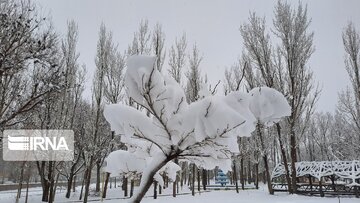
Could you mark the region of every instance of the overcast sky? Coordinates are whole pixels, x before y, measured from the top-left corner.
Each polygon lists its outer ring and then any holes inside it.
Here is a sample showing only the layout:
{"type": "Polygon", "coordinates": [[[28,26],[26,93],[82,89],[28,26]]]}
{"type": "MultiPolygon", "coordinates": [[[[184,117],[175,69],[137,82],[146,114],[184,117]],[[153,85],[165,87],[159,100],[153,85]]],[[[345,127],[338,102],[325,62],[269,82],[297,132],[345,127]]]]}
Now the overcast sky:
{"type": "MultiPolygon", "coordinates": [[[[151,28],[158,22],[162,24],[166,37],[166,47],[169,48],[173,43],[176,37],[180,37],[185,31],[188,39],[188,49],[195,41],[204,57],[201,66],[202,72],[207,73],[210,81],[214,82],[223,78],[225,68],[230,66],[236,62],[242,51],[242,41],[238,26],[247,21],[250,11],[255,11],[258,15],[266,17],[268,26],[271,27],[273,16],[273,8],[277,1],[269,0],[185,0],[146,0],[142,1],[136,0],[108,0],[104,1],[98,0],[37,0],[42,7],[42,12],[51,15],[56,30],[60,33],[65,34],[67,20],[73,19],[79,24],[79,35],[78,50],[80,54],[80,63],[86,64],[89,73],[87,86],[89,92],[94,64],[99,27],[102,21],[112,31],[114,41],[119,44],[119,48],[125,50],[132,39],[141,19],[148,19],[151,28]]],[[[316,80],[322,87],[322,93],[316,109],[323,111],[334,111],[337,101],[338,92],[345,88],[350,83],[344,65],[344,52],[341,35],[344,27],[350,20],[360,29],[360,1],[356,0],[321,0],[311,1],[302,1],[308,4],[308,13],[312,20],[310,30],[315,31],[314,43],[316,50],[309,63],[315,74],[316,80]]],[[[292,1],[296,5],[299,1],[292,1]]]]}

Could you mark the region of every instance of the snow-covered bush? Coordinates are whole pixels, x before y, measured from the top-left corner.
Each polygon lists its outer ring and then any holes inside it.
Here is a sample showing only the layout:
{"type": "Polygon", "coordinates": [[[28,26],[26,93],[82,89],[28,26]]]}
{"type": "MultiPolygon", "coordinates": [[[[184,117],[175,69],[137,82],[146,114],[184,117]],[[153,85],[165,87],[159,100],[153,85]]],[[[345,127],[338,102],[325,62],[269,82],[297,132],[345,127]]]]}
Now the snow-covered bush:
{"type": "MultiPolygon", "coordinates": [[[[250,136],[256,125],[258,119],[250,108],[263,108],[263,105],[253,105],[249,102],[254,101],[249,94],[235,91],[225,96],[207,96],[195,102],[188,104],[182,87],[172,78],[162,75],[155,67],[156,58],[148,56],[133,56],[128,59],[125,85],[129,95],[135,103],[142,108],[137,108],[120,104],[107,105],[104,111],[105,117],[114,131],[122,136],[122,141],[128,146],[130,155],[138,157],[131,160],[136,161],[140,157],[146,160],[141,172],[142,176],[140,185],[130,202],[140,202],[148,189],[157,173],[168,163],[175,158],[189,160],[206,169],[213,169],[216,165],[225,170],[231,170],[231,153],[238,153],[237,136],[250,136]]],[[[264,105],[267,109],[265,114],[267,121],[273,120],[269,117],[274,116],[278,119],[286,115],[275,113],[284,105],[287,109],[289,104],[285,103],[277,103],[278,107],[271,111],[274,105],[264,105]]],[[[274,89],[266,88],[267,96],[262,98],[263,102],[271,97],[284,97],[274,89]]],[[[126,156],[121,156],[117,162],[126,161],[126,156]]]]}

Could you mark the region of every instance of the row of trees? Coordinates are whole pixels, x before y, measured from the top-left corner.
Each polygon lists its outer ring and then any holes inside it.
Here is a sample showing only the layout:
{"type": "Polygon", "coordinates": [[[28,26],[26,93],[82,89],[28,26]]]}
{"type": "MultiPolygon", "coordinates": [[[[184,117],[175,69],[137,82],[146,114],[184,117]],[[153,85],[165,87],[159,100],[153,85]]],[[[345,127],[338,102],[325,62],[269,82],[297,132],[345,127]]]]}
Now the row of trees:
{"type": "MultiPolygon", "coordinates": [[[[54,202],[58,181],[67,180],[67,198],[71,197],[71,187],[76,184],[76,177],[80,177],[83,187],[80,198],[87,202],[93,173],[96,174],[96,193],[100,192],[100,182],[101,169],[108,154],[115,149],[126,149],[111,130],[103,115],[104,104],[123,103],[139,109],[144,108],[128,96],[124,88],[124,74],[127,57],[134,55],[156,55],[155,67],[161,72],[168,74],[185,88],[186,102],[191,103],[199,100],[205,96],[222,93],[219,83],[210,85],[205,74],[205,70],[200,70],[203,57],[196,44],[189,48],[185,33],[177,38],[170,48],[166,50],[165,41],[166,37],[161,25],[157,24],[151,29],[147,20],[142,21],[131,42],[125,51],[120,50],[108,29],[102,24],[100,28],[95,63],[96,68],[93,79],[91,100],[85,99],[83,94],[85,86],[86,67],[80,63],[77,45],[79,35],[77,23],[69,20],[67,32],[62,39],[54,30],[50,21],[37,13],[37,6],[28,1],[9,0],[0,3],[0,51],[0,130],[18,128],[59,129],[73,129],[75,134],[75,158],[73,162],[40,161],[35,163],[1,163],[2,178],[12,176],[20,183],[34,179],[39,179],[43,189],[42,201],[54,202]],[[11,165],[20,165],[19,170],[11,170],[11,165]]],[[[249,91],[255,87],[266,86],[276,89],[285,96],[291,108],[291,115],[285,120],[281,121],[270,127],[259,122],[253,136],[249,138],[239,138],[238,143],[240,154],[233,154],[233,178],[244,184],[246,179],[257,184],[259,180],[259,174],[264,174],[265,181],[270,182],[271,170],[277,162],[291,163],[291,168],[286,167],[286,179],[291,192],[296,192],[296,178],[289,175],[295,171],[295,162],[302,160],[332,160],[359,159],[360,133],[360,40],[359,33],[351,22],[343,31],[343,40],[345,51],[345,65],[352,85],[339,94],[339,101],[335,114],[315,112],[315,106],[320,94],[308,62],[315,49],[313,43],[314,32],[309,31],[310,20],[305,6],[300,3],[295,9],[288,3],[279,1],[274,9],[275,16],[271,27],[266,22],[265,17],[260,17],[255,13],[251,13],[248,21],[240,27],[244,50],[238,62],[232,67],[226,70],[223,82],[223,92],[227,95],[231,92],[241,90],[249,91]]],[[[191,174],[192,181],[186,181],[194,187],[195,177],[205,185],[207,177],[215,177],[214,171],[209,171],[174,159],[182,168],[174,181],[173,188],[180,188],[191,174]]],[[[123,189],[127,189],[127,178],[122,178],[125,183],[123,189]]]]}
{"type": "MultiPolygon", "coordinates": [[[[285,164],[286,178],[290,193],[296,192],[296,177],[289,174],[295,174],[295,161],[348,160],[359,159],[358,151],[359,147],[359,101],[358,94],[360,90],[359,81],[359,70],[358,66],[360,58],[359,51],[360,42],[359,33],[353,24],[349,23],[344,30],[342,35],[345,52],[345,66],[350,78],[351,86],[339,93],[339,99],[335,114],[329,113],[315,112],[315,105],[320,95],[320,90],[314,79],[312,71],[307,63],[315,49],[313,45],[313,32],[309,31],[309,26],[311,22],[307,15],[307,8],[300,3],[297,8],[292,8],[290,4],[279,1],[275,7],[273,23],[273,27],[267,28],[265,17],[260,17],[252,12],[249,17],[249,21],[240,27],[240,32],[243,39],[244,51],[241,58],[237,64],[226,72],[226,86],[230,89],[238,88],[242,82],[247,90],[257,86],[265,85],[277,89],[286,96],[292,110],[291,115],[284,121],[278,123],[272,128],[267,129],[268,136],[264,138],[258,137],[253,148],[261,154],[268,182],[270,182],[268,162],[273,166],[281,162],[285,164]],[[286,167],[290,161],[291,168],[286,167]]],[[[272,193],[271,188],[268,183],[270,193],[272,193]]],[[[255,154],[251,152],[246,154],[255,154]]]]}
{"type": "MultiPolygon", "coordinates": [[[[27,179],[27,183],[33,177],[40,180],[43,191],[42,196],[42,201],[50,202],[54,201],[57,184],[59,180],[67,180],[68,183],[66,197],[70,197],[72,184],[76,175],[81,173],[86,174],[85,180],[91,179],[92,167],[97,166],[98,172],[97,177],[99,182],[101,164],[109,150],[106,146],[112,141],[111,136],[105,136],[109,129],[99,109],[101,105],[97,101],[98,93],[94,91],[93,101],[85,100],[83,94],[85,83],[86,67],[79,64],[79,54],[77,50],[78,32],[77,24],[73,21],[68,21],[68,29],[65,37],[61,39],[58,34],[54,32],[51,22],[37,13],[37,6],[29,1],[5,1],[0,3],[1,25],[1,57],[0,61],[1,73],[1,130],[18,128],[29,129],[73,129],[75,136],[75,157],[73,162],[40,161],[29,163],[20,163],[20,176],[18,180],[21,188],[22,182],[27,179]]],[[[11,170],[16,163],[2,163],[4,173],[11,170]]],[[[103,44],[99,39],[98,58],[102,56],[101,52],[109,44],[103,44]]],[[[90,182],[85,181],[85,195],[89,191],[88,186],[90,182]]],[[[94,89],[101,85],[96,82],[98,77],[94,77],[94,89]]],[[[111,56],[112,62],[118,65],[118,58],[111,56]]],[[[96,59],[97,65],[100,70],[101,59],[96,59]]],[[[17,200],[20,196],[21,189],[19,190],[17,200]]],[[[100,35],[105,32],[101,30],[100,35]]]]}

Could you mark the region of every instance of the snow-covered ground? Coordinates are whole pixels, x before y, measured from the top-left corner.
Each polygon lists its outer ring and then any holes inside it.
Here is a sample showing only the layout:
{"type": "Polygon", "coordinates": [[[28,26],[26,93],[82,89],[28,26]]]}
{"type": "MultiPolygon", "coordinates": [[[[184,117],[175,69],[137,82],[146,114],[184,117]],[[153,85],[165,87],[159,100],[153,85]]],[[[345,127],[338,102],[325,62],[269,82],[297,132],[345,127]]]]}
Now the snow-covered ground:
{"type": "MultiPolygon", "coordinates": [[[[234,190],[223,191],[215,191],[196,193],[195,197],[191,196],[190,191],[187,189],[182,190],[180,195],[175,198],[171,196],[172,189],[169,188],[163,191],[163,195],[159,195],[158,199],[153,199],[152,194],[152,188],[142,202],[147,203],[186,203],[190,202],[197,203],[267,203],[340,203],[359,203],[360,199],[353,197],[340,197],[340,202],[337,197],[313,197],[297,195],[289,195],[285,193],[277,193],[274,195],[268,195],[267,191],[264,188],[266,187],[262,187],[258,190],[248,190],[242,191],[241,189],[238,195],[234,190]]],[[[128,202],[123,196],[123,193],[119,187],[110,189],[108,194],[108,198],[102,201],[105,203],[117,203],[128,202]]],[[[82,202],[78,200],[79,195],[78,192],[72,194],[72,198],[68,199],[64,198],[65,192],[66,191],[62,190],[58,192],[55,203],[61,203],[82,202]]],[[[0,203],[14,203],[15,201],[16,191],[4,191],[0,193],[0,203]]],[[[29,195],[29,203],[41,203],[41,188],[31,188],[29,195]]],[[[100,197],[90,197],[91,202],[101,202],[100,197]]],[[[25,201],[25,197],[21,197],[20,202],[21,203],[25,201]]],[[[22,194],[25,195],[25,190],[22,194]]]]}
{"type": "MultiPolygon", "coordinates": [[[[200,203],[339,203],[339,198],[332,198],[328,197],[324,198],[318,197],[312,197],[296,195],[290,195],[277,193],[274,195],[268,195],[268,193],[263,190],[246,190],[244,191],[240,191],[238,195],[235,191],[213,191],[192,197],[191,195],[182,196],[177,198],[167,197],[160,198],[156,200],[152,199],[147,199],[143,202],[150,203],[165,203],[169,202],[174,203],[185,203],[189,202],[200,203]]],[[[340,201],[342,203],[358,203],[360,200],[355,198],[341,198],[340,201]]],[[[110,201],[106,203],[114,203],[117,201],[110,201]]]]}

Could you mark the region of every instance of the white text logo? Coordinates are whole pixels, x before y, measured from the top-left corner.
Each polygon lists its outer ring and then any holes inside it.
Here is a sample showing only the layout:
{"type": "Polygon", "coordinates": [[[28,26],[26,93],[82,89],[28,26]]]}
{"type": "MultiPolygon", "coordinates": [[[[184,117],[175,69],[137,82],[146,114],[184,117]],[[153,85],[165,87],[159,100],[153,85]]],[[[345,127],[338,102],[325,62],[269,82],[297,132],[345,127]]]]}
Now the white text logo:
{"type": "Polygon", "coordinates": [[[51,137],[25,137],[27,136],[13,137],[9,136],[8,139],[8,146],[9,150],[56,150],[54,151],[63,150],[69,150],[69,148],[64,137],[55,137],[49,138],[51,137]]]}
{"type": "Polygon", "coordinates": [[[3,134],[2,144],[3,148],[3,160],[8,161],[72,161],[74,157],[74,132],[71,130],[60,130],[52,129],[48,130],[36,129],[23,129],[25,130],[19,129],[21,130],[4,130],[2,134],[3,134]]]}

